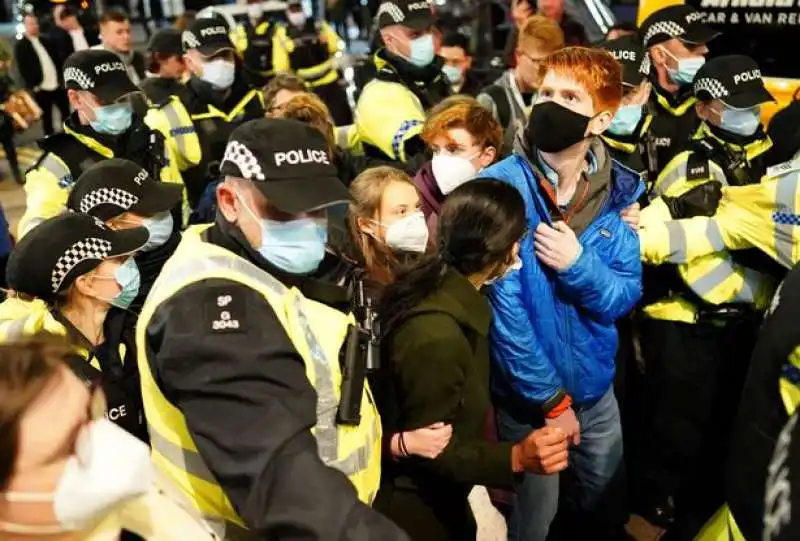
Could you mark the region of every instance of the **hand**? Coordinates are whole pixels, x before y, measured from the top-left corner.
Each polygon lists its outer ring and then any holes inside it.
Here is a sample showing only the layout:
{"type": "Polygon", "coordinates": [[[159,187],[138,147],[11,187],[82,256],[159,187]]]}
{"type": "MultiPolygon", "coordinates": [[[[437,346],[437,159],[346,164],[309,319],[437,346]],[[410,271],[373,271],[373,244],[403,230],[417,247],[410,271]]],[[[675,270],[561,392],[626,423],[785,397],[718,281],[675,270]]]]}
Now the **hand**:
{"type": "Polygon", "coordinates": [[[717,208],[722,197],[722,187],[720,182],[716,181],[710,181],[695,187],[678,197],[673,197],[661,196],[669,209],[673,219],[691,218],[697,216],[713,216],[716,212],[717,208]]]}
{"type": "Polygon", "coordinates": [[[630,227],[635,231],[639,231],[639,225],[641,213],[640,206],[638,202],[626,208],[620,213],[622,220],[630,227]]]}
{"type": "Polygon", "coordinates": [[[533,13],[531,6],[528,0],[512,0],[511,14],[517,28],[521,29],[524,24],[533,13]]]}
{"type": "Polygon", "coordinates": [[[534,244],[537,257],[547,266],[558,271],[563,271],[573,264],[580,254],[581,246],[574,233],[564,221],[557,221],[553,227],[541,222],[535,229],[534,244]]]}
{"type": "Polygon", "coordinates": [[[540,474],[551,474],[564,470],[568,464],[568,441],[565,433],[560,429],[547,426],[530,433],[527,437],[512,448],[512,466],[515,472],[527,471],[540,474]]]}
{"type": "Polygon", "coordinates": [[[571,440],[574,445],[580,445],[580,426],[573,409],[569,407],[560,415],[558,417],[546,419],[546,425],[549,427],[557,428],[563,431],[566,435],[571,440]]]}
{"type": "Polygon", "coordinates": [[[404,432],[403,436],[407,451],[411,455],[415,455],[430,459],[434,459],[438,457],[449,444],[452,434],[452,426],[442,422],[438,422],[425,427],[411,431],[404,432]]]}

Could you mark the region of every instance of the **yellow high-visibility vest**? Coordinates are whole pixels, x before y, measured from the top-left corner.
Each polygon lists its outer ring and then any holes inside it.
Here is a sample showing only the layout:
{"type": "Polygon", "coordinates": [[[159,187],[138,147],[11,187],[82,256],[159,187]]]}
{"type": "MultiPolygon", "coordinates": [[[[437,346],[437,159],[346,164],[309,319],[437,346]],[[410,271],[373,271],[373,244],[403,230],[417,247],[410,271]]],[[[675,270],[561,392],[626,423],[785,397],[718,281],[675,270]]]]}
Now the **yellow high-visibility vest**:
{"type": "Polygon", "coordinates": [[[146,341],[146,331],[150,321],[161,305],[188,286],[208,279],[222,279],[236,282],[260,293],[273,309],[305,364],[307,378],[317,392],[317,423],[312,432],[316,439],[321,460],[327,465],[343,472],[356,488],[360,500],[368,504],[372,502],[379,488],[381,453],[381,426],[379,416],[367,384],[361,402],[361,423],[357,426],[336,425],[336,417],[342,380],[339,355],[353,317],[306,298],[295,288],[288,288],[262,269],[227,250],[202,240],[200,233],[208,226],[197,226],[187,230],[176,252],[166,264],[145,302],[137,327],[136,339],[144,407],[151,439],[154,464],[183,494],[222,538],[248,538],[247,527],[232,506],[224,491],[206,465],[193,440],[182,412],[166,399],[151,372],[146,341]]]}

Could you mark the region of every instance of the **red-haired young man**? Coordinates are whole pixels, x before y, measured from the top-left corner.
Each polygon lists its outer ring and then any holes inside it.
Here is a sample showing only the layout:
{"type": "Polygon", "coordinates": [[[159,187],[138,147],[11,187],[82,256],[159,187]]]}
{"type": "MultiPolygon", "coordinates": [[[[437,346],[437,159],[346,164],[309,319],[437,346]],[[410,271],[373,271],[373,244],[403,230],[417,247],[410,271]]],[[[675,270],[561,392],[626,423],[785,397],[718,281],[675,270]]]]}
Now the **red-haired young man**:
{"type": "MultiPolygon", "coordinates": [[[[492,352],[497,376],[494,387],[501,439],[517,441],[521,435],[546,424],[562,428],[573,441],[569,457],[581,489],[575,500],[582,516],[567,523],[582,530],[566,534],[567,539],[611,539],[621,530],[626,518],[622,498],[617,496],[624,473],[620,415],[613,388],[617,333],[614,322],[629,312],[641,296],[641,267],[637,234],[622,220],[621,213],[635,202],[644,189],[639,175],[613,161],[598,136],[608,128],[622,99],[621,69],[612,55],[604,51],[570,46],[552,54],[542,61],[542,82],[526,128],[519,132],[512,156],[485,170],[481,176],[502,179],[518,188],[527,204],[530,234],[521,239],[522,268],[494,284],[489,295],[493,309],[492,352]]],[[[545,540],[559,504],[559,476],[527,475],[517,491],[517,501],[510,527],[520,541],[545,540]]]]}

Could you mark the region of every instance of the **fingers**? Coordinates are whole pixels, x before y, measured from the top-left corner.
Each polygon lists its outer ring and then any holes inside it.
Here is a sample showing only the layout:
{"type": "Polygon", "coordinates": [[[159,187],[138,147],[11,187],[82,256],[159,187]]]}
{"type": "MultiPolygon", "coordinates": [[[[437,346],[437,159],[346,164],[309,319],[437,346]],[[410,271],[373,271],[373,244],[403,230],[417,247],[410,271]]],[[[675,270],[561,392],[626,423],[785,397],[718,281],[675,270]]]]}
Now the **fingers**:
{"type": "Polygon", "coordinates": [[[563,233],[567,232],[571,230],[567,224],[562,220],[555,222],[553,228],[558,231],[563,233]]]}
{"type": "Polygon", "coordinates": [[[535,237],[538,238],[553,238],[553,239],[558,237],[558,231],[542,221],[535,229],[535,237]]]}
{"type": "Polygon", "coordinates": [[[540,445],[545,446],[557,444],[564,442],[567,438],[566,433],[561,428],[553,427],[544,427],[532,433],[533,439],[540,445]]]}
{"type": "Polygon", "coordinates": [[[565,468],[568,462],[569,451],[565,449],[555,452],[541,458],[541,463],[544,468],[549,469],[557,466],[563,464],[565,468]]]}
{"type": "Polygon", "coordinates": [[[580,444],[580,426],[576,424],[576,429],[573,435],[573,444],[577,446],[578,445],[580,444]]]}

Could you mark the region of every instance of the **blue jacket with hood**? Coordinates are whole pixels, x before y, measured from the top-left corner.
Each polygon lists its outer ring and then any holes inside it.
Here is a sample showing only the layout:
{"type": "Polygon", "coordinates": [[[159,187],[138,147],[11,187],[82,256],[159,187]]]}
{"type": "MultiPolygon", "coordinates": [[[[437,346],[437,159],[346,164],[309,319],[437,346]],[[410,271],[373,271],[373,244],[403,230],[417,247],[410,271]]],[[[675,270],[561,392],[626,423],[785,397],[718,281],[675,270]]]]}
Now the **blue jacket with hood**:
{"type": "Polygon", "coordinates": [[[493,310],[491,332],[494,392],[531,408],[556,405],[565,391],[576,405],[590,403],[599,399],[608,391],[613,381],[618,340],[614,322],[628,313],[641,296],[641,267],[638,235],[621,219],[620,212],[636,201],[645,188],[639,175],[611,159],[598,139],[592,146],[591,150],[598,173],[606,176],[608,184],[605,198],[585,229],[577,235],[583,249],[576,261],[564,271],[556,271],[539,262],[534,249],[533,231],[542,222],[552,225],[550,213],[538,175],[519,143],[514,154],[482,172],[480,176],[502,180],[516,187],[525,199],[529,233],[521,242],[520,256],[524,267],[496,283],[490,290],[489,297],[493,310]]]}

